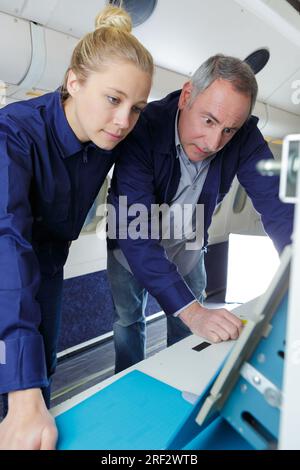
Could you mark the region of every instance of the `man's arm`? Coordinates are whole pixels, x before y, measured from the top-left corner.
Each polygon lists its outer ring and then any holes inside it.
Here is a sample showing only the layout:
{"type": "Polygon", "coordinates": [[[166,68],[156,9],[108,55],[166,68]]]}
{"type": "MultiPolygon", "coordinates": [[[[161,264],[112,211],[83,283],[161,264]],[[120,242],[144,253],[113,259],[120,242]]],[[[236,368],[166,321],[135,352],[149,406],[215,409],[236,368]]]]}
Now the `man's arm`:
{"type": "Polygon", "coordinates": [[[168,316],[182,309],[179,315],[180,319],[195,333],[212,341],[217,341],[236,338],[242,327],[241,321],[225,309],[209,310],[200,305],[178,272],[176,266],[168,260],[164,248],[160,245],[159,240],[151,238],[151,205],[156,202],[156,191],[154,177],[154,164],[151,152],[151,141],[145,125],[138,123],[132,134],[123,145],[120,158],[115,167],[109,201],[114,205],[117,217],[117,235],[119,230],[124,235],[135,217],[127,216],[123,222],[119,223],[120,207],[120,196],[127,196],[128,208],[135,204],[143,204],[147,211],[147,217],[142,231],[148,235],[145,239],[140,238],[136,239],[128,237],[118,237],[118,243],[126,258],[134,275],[138,280],[157,300],[168,316]],[[188,308],[184,307],[194,301],[188,308]]]}

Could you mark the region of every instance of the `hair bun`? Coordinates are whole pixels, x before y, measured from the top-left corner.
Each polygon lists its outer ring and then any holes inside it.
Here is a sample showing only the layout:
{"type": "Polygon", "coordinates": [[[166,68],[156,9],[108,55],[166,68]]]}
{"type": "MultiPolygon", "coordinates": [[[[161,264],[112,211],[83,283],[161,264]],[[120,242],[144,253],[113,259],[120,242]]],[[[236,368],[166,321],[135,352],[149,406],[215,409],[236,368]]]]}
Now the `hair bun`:
{"type": "Polygon", "coordinates": [[[113,27],[125,32],[131,33],[132,29],[132,21],[128,13],[124,9],[110,5],[106,6],[97,16],[95,20],[95,29],[103,27],[113,27]]]}

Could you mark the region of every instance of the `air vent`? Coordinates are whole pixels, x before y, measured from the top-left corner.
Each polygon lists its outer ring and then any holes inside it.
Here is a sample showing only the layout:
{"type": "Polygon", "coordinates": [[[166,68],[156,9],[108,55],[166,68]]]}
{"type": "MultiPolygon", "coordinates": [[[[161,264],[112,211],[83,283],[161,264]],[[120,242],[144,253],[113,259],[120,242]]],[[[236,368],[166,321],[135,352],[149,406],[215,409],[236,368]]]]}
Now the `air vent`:
{"type": "Polygon", "coordinates": [[[262,70],[265,66],[269,60],[270,56],[270,51],[266,48],[262,48],[255,51],[249,55],[244,60],[252,69],[255,74],[256,74],[262,70]]]}
{"type": "Polygon", "coordinates": [[[300,0],[286,0],[296,11],[300,14],[300,0]]]}
{"type": "Polygon", "coordinates": [[[157,4],[157,0],[109,0],[108,3],[115,6],[119,6],[123,8],[130,14],[132,21],[134,27],[139,25],[146,21],[150,17],[154,10],[157,4]]]}

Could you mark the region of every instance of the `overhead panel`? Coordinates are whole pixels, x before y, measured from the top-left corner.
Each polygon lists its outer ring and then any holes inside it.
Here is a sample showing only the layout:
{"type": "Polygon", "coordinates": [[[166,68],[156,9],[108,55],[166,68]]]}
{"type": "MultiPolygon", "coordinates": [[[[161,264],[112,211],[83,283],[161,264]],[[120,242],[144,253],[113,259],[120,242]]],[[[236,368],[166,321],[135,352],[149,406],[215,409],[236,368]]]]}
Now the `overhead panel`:
{"type": "Polygon", "coordinates": [[[163,98],[166,95],[175,90],[182,88],[183,84],[190,78],[186,76],[157,66],[156,65],[155,69],[153,81],[153,85],[151,91],[151,100],[163,98]]]}
{"type": "Polygon", "coordinates": [[[62,84],[65,73],[70,63],[72,52],[78,41],[74,38],[47,28],[45,28],[46,61],[44,73],[40,80],[35,85],[37,88],[49,90],[53,90],[62,84]]]}
{"type": "Polygon", "coordinates": [[[0,25],[1,37],[5,39],[0,41],[0,55],[1,59],[0,64],[0,80],[15,85],[21,81],[25,75],[29,67],[31,59],[31,43],[30,26],[28,22],[0,12],[0,25]]]}
{"type": "Polygon", "coordinates": [[[273,106],[259,102],[257,102],[254,109],[253,114],[259,118],[258,126],[263,135],[278,139],[282,138],[288,134],[294,133],[298,133],[300,128],[300,115],[285,111],[274,106],[273,106]]]}
{"type": "Polygon", "coordinates": [[[96,16],[99,12],[106,4],[105,0],[91,0],[87,1],[79,0],[58,0],[57,5],[47,23],[47,27],[67,33],[79,38],[88,32],[93,31],[94,29],[94,21],[96,16]]]}
{"type": "Polygon", "coordinates": [[[260,19],[264,21],[264,23],[270,25],[281,35],[287,38],[287,39],[298,47],[300,46],[300,17],[297,11],[288,2],[281,0],[235,0],[241,7],[246,9],[260,19]]]}
{"type": "Polygon", "coordinates": [[[171,0],[158,1],[156,8],[151,16],[146,22],[134,29],[134,33],[150,50],[154,56],[156,65],[188,75],[195,71],[201,63],[210,56],[219,52],[244,58],[253,51],[261,47],[269,47],[271,58],[265,69],[260,72],[257,77],[259,85],[259,96],[262,101],[273,92],[295,72],[300,62],[300,49],[283,36],[272,26],[240,6],[236,1],[210,0],[187,0],[183,2],[175,2],[171,0]]]}
{"type": "MultiPolygon", "coordinates": [[[[272,102],[273,105],[286,110],[292,113],[296,114],[300,116],[300,68],[290,77],[276,90],[268,97],[268,101],[272,102]]],[[[299,128],[297,132],[300,132],[300,125],[299,128]]],[[[298,66],[300,63],[298,61],[298,66]]]]}
{"type": "MultiPolygon", "coordinates": [[[[27,0],[22,11],[22,17],[29,20],[36,22],[42,25],[46,25],[56,8],[59,0],[48,0],[44,1],[38,0],[27,0]]],[[[69,3],[68,0],[65,0],[66,3],[69,3]]]]}
{"type": "Polygon", "coordinates": [[[22,12],[24,5],[26,2],[26,0],[0,0],[0,11],[6,13],[17,16],[22,16],[22,12]]]}

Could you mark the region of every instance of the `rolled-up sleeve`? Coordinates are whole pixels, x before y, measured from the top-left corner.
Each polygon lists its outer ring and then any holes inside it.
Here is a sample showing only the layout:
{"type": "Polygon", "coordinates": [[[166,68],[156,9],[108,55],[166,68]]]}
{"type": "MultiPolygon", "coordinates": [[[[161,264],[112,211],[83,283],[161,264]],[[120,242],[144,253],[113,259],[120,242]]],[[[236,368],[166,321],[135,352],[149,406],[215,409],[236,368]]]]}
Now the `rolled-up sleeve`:
{"type": "Polygon", "coordinates": [[[40,310],[39,305],[35,299],[40,283],[39,266],[31,244],[32,230],[32,213],[30,201],[30,193],[33,172],[31,156],[31,144],[27,136],[22,134],[13,124],[4,123],[0,121],[0,338],[5,349],[5,364],[0,364],[0,393],[36,387],[45,387],[48,383],[46,372],[43,341],[38,329],[40,322],[40,310]]]}

